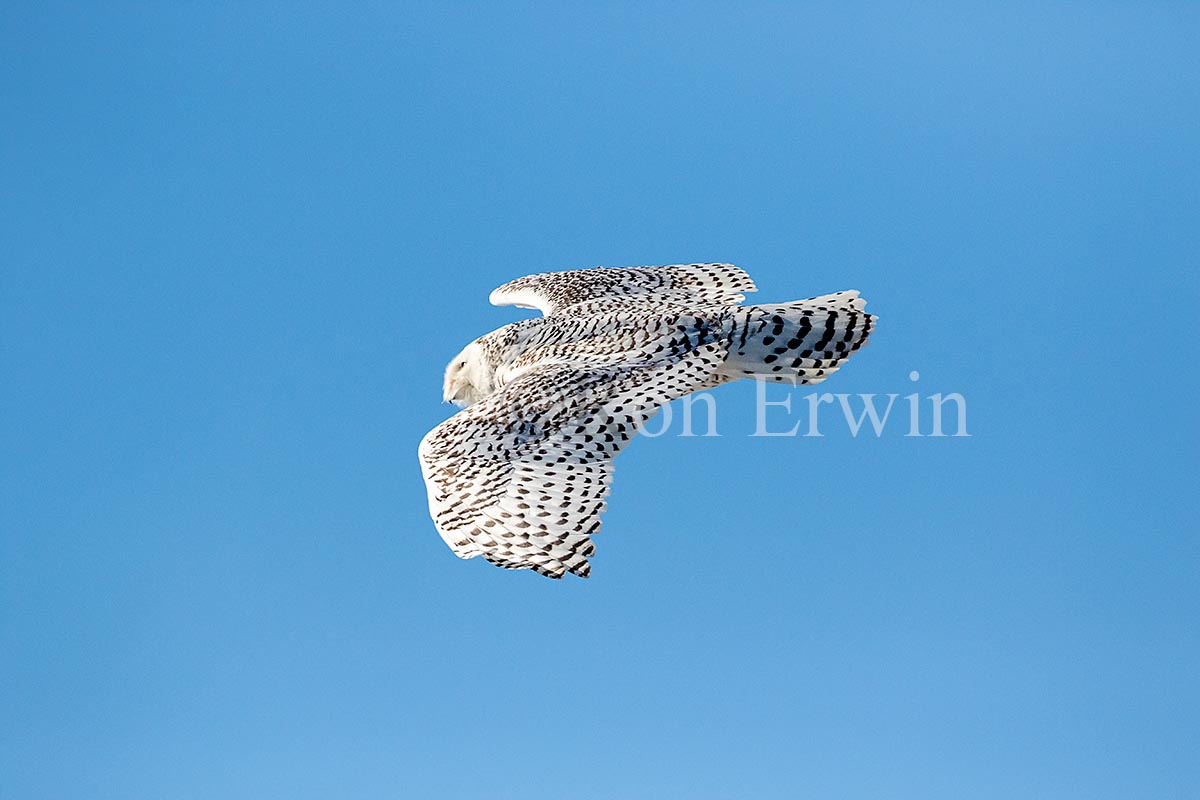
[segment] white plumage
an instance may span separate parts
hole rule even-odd
[[[545,316],[507,325],[470,343],[446,368],[444,398],[466,408],[428,433],[418,448],[434,523],[444,540],[462,559],[479,556],[508,569],[530,569],[558,579],[568,571],[586,578],[612,475],[612,460],[661,406],[683,395],[744,377],[801,384],[822,382],[867,341],[876,318],[863,311],[865,303],[853,290],[779,305],[739,305],[756,286],[745,272],[728,264],[694,264],[613,269],[599,268],[532,275],[507,283],[490,294],[491,303],[540,309]]]

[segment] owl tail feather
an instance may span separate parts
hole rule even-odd
[[[877,318],[864,312],[865,302],[856,290],[843,292],[777,305],[755,305],[742,307],[735,318],[727,360],[717,373],[728,379],[752,378],[756,380],[808,385],[820,383],[839,368],[846,359],[866,343]]]

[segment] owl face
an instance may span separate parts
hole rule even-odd
[[[445,373],[443,391],[444,400],[464,408],[491,394],[494,389],[494,381],[493,370],[483,357],[482,348],[473,341],[448,364]]]

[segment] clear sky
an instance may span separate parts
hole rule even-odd
[[[6,3],[0,14],[0,470],[0,797],[27,798],[1006,798],[1180,798],[1200,796],[1200,545],[1197,315],[1200,177],[1200,13],[1192,3],[841,4],[111,4]],[[907,437],[903,400],[883,435],[850,436],[835,407],[823,407],[823,438],[754,438],[753,385],[719,389],[721,436],[637,441],[621,458],[591,580],[552,581],[453,558],[428,520],[415,445],[450,409],[439,401],[443,365],[469,339],[529,313],[489,307],[487,292],[513,277],[548,269],[698,261],[733,261],[753,273],[767,302],[857,287],[881,319],[872,343],[825,387],[839,393],[961,392],[968,402],[970,438]],[[802,419],[773,406],[772,426]]]

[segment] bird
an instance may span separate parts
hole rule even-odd
[[[578,269],[529,275],[504,284],[489,294],[492,305],[537,309],[543,316],[510,323],[467,344],[446,366],[442,397],[462,409],[430,431],[417,448],[431,515],[438,533],[458,557],[480,557],[497,566],[559,579],[568,573],[587,578],[613,475],[613,460],[662,406],[682,396],[743,378],[808,386],[824,381],[868,341],[876,321],[855,289],[774,305],[744,305],[745,293],[757,291],[748,273],[728,263],[698,263],[657,266]]]

